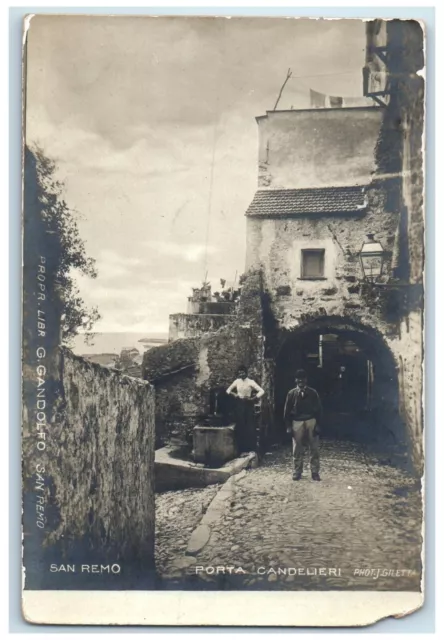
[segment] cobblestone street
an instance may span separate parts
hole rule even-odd
[[[304,475],[301,481],[295,482],[291,478],[292,464],[290,446],[266,454],[260,467],[239,475],[235,481],[232,496],[225,511],[214,525],[208,543],[193,557],[183,555],[187,540],[216,491],[216,487],[186,492],[172,492],[158,496],[158,512],[163,508],[163,515],[158,516],[157,545],[158,571],[178,586],[181,574],[195,588],[306,589],[327,588],[417,590],[420,584],[421,508],[420,484],[402,469],[363,446],[346,442],[323,441],[321,445],[321,482],[312,482],[306,458]],[[212,572],[215,567],[242,568],[237,573],[227,570]]]
[[[170,491],[156,495],[156,567],[159,575],[174,574],[175,569],[173,565],[185,551],[192,532],[199,522],[203,514],[221,486],[213,485],[202,489],[189,489],[177,491]]]

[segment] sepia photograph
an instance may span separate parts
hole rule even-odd
[[[25,18],[23,58],[23,434],[23,615],[32,622],[63,622],[65,613],[37,615],[40,598],[68,591],[79,622],[98,623],[93,614],[83,619],[78,592],[130,592],[193,594],[198,607],[205,609],[208,595],[232,592],[240,605],[243,595],[290,598],[331,594],[341,603],[358,591],[370,608],[374,596],[412,612],[423,604],[424,530],[424,137],[425,25],[417,20],[162,16],[34,15]]]

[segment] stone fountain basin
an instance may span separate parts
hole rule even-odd
[[[199,488],[214,484],[223,483],[231,476],[247,468],[257,466],[257,454],[252,452],[229,461],[217,468],[209,468],[200,463],[177,458],[176,448],[172,446],[167,446],[155,451],[155,492],[191,488]]]
[[[193,456],[194,462],[200,463],[204,463],[206,467],[217,468],[229,461],[234,459],[238,456],[238,452],[235,433],[235,424],[224,426],[198,425],[193,428]]]

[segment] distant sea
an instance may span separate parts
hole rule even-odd
[[[114,333],[99,333],[95,334],[91,344],[86,344],[83,335],[77,335],[73,341],[71,347],[73,352],[78,355],[87,355],[111,353],[120,354],[122,348],[136,348],[141,354],[146,350],[162,342],[167,342],[168,338],[168,333],[147,333],[116,332]],[[149,342],[139,342],[143,339]]]

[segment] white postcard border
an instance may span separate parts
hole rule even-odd
[[[36,624],[179,626],[292,627],[345,627],[370,625],[390,616],[403,617],[412,613],[423,605],[424,597],[420,592],[331,591],[321,592],[256,592],[240,592],[170,591],[159,592],[133,591],[49,591],[24,590],[22,603],[23,613],[28,622]]]

